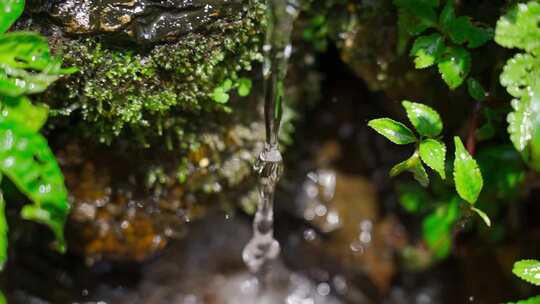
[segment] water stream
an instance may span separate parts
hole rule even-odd
[[[284,90],[284,79],[286,75],[288,63],[292,50],[291,37],[294,22],[298,15],[298,3],[294,0],[267,0],[267,25],[266,40],[263,47],[264,57],[263,67],[264,89],[264,103],[266,135],[265,145],[256,162],[254,168],[259,178],[259,192],[260,198],[257,211],[254,218],[253,227],[253,236],[243,251],[243,260],[253,273],[259,273],[267,262],[277,258],[281,247],[273,235],[273,206],[275,189],[283,170],[283,160],[279,148],[279,129],[281,121]]]

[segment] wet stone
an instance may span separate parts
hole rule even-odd
[[[66,34],[77,35],[105,35],[145,45],[174,40],[188,33],[202,30],[218,19],[240,14],[242,9],[242,0],[65,0],[61,1],[43,0],[31,0],[28,7],[32,13],[45,15],[52,19],[54,23],[58,24]]]

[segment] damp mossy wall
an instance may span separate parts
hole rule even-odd
[[[265,8],[262,0],[257,0],[244,4],[243,13],[237,16],[221,19],[201,31],[189,33],[175,42],[157,45],[149,49],[138,49],[132,46],[120,47],[101,41],[99,37],[51,40],[56,52],[61,53],[67,66],[76,66],[80,71],[58,84],[50,94],[44,95],[59,123],[67,116],[78,122],[83,132],[103,143],[110,144],[121,136],[146,147],[154,143],[167,144],[170,149],[188,145],[193,141],[198,125],[205,114],[231,112],[235,106],[233,102],[215,98],[216,90],[236,97],[236,88],[241,77],[249,76],[254,64],[262,60],[260,50],[264,29]]]

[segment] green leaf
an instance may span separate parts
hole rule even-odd
[[[25,1],[23,0],[2,0],[0,3],[0,34],[6,32],[19,17],[22,13],[24,9]]]
[[[432,5],[435,2],[429,1],[406,0],[394,0],[394,4],[401,10],[403,14],[407,14],[416,19],[418,24],[421,24],[426,27],[432,27],[436,26],[437,21],[437,17],[435,9],[437,7]]]
[[[32,130],[26,128],[22,125],[17,125],[11,122],[0,122],[0,170],[6,176],[32,201],[33,205],[24,206],[21,215],[26,219],[44,223],[50,227],[58,240],[60,249],[64,248],[63,228],[69,208],[66,190],[62,173],[44,137]]]
[[[439,18],[439,24],[442,31],[447,34],[454,43],[459,44],[467,43],[468,48],[475,48],[481,46],[493,38],[493,29],[485,28],[474,25],[469,17],[465,16],[456,17],[453,5],[453,1],[447,1],[447,2]]]
[[[220,86],[220,87],[215,88],[212,94],[212,99],[216,102],[220,104],[224,104],[228,102],[230,97],[229,96],[228,92],[224,90],[224,88]]]
[[[514,111],[508,114],[507,119],[509,124],[508,131],[512,142],[518,151],[520,151],[526,161],[536,170],[540,170],[540,67],[540,63],[538,59],[532,55],[528,54],[518,54],[508,61],[504,68],[500,78],[501,84],[506,87],[509,93],[517,99],[512,100],[511,104]]]
[[[0,304],[7,304],[7,301],[2,291],[0,291]]]
[[[441,119],[439,115],[435,110],[430,107],[426,105],[405,100],[402,104],[406,111],[408,117],[410,121],[415,128],[422,136],[433,137],[439,136],[443,128],[443,124]]]
[[[37,132],[46,122],[48,114],[48,108],[44,106],[38,106],[32,105],[31,101],[27,97],[23,96],[16,97],[0,96],[0,121],[9,121],[16,125],[22,125],[30,130]]]
[[[252,82],[250,79],[246,78],[242,78],[238,79],[238,95],[242,97],[248,96],[250,94],[252,87]]]
[[[445,5],[439,17],[439,24],[443,32],[447,32],[454,21],[455,19],[455,13],[454,9],[453,2],[452,0],[447,0]]]
[[[518,277],[529,283],[535,285],[540,286],[540,261],[531,259],[526,260],[521,260],[516,262],[513,267],[512,272]]]
[[[424,219],[422,225],[422,232],[423,238],[429,248],[438,259],[446,258],[450,252],[452,245],[452,228],[459,216],[459,200],[453,198],[449,203],[441,205],[432,213],[425,218]]]
[[[444,51],[444,38],[439,34],[435,33],[430,35],[418,37],[414,43],[410,53],[411,56],[415,57],[414,61],[416,69],[421,69],[429,67],[438,62],[439,58],[440,58]]]
[[[467,34],[468,28],[472,25],[468,17],[462,16],[454,19],[448,26],[448,33],[452,42],[456,43],[457,44],[463,44],[467,39]]]
[[[457,191],[460,197],[471,204],[474,204],[478,198],[483,186],[483,181],[481,172],[476,162],[464,147],[460,137],[454,137],[455,149],[454,172],[454,180]]]
[[[416,0],[417,2],[422,3],[430,7],[435,9],[438,8],[440,4],[439,0]]]
[[[446,147],[444,143],[440,141],[433,139],[426,139],[421,142],[419,148],[419,153],[421,158],[424,163],[432,169],[439,173],[442,179],[445,179],[445,167],[446,151]]]
[[[230,79],[226,79],[221,85],[221,86],[225,92],[227,92],[232,89],[233,85],[233,81]]]
[[[455,89],[461,85],[469,73],[471,66],[471,60],[470,53],[463,48],[459,47],[448,47],[446,51],[438,65],[438,69],[443,79],[450,89]]]
[[[474,98],[475,100],[480,102],[485,100],[486,96],[486,92],[482,86],[476,79],[472,78],[468,78],[467,82],[467,86],[468,90],[470,96]]]
[[[467,47],[470,48],[476,48],[482,46],[489,41],[493,39],[494,35],[493,29],[475,26],[473,24],[468,30],[466,34],[467,40],[468,42]]]
[[[476,213],[476,214],[480,216],[480,217],[484,222],[487,225],[485,226],[491,227],[491,221],[489,217],[486,213],[479,209],[471,206],[471,210]]]
[[[495,33],[495,41],[501,46],[509,48],[518,48],[537,55],[540,55],[540,3],[536,1],[531,1],[527,3],[520,3],[515,6],[506,14],[498,20]]]
[[[521,96],[521,99],[516,99],[511,102],[514,112],[509,113],[507,119],[509,123],[508,130],[512,141],[517,150],[521,152],[523,156],[535,170],[540,170],[540,83],[540,75],[536,75],[536,79],[532,80],[534,82],[527,88],[527,94]]]
[[[432,199],[424,188],[415,183],[400,183],[397,187],[398,199],[401,205],[407,212],[415,214],[421,212],[426,209],[432,200]]]
[[[509,124],[508,129],[509,135],[510,133],[510,138],[516,149],[521,152],[524,152],[532,138],[533,127],[533,119],[531,119],[531,106],[530,108],[531,101],[530,97],[526,96],[521,100],[515,99],[510,102],[514,111],[509,113],[507,119]]]
[[[416,142],[416,138],[412,131],[403,124],[389,118],[381,118],[369,121],[368,126],[375,130],[377,132],[385,137],[389,140],[396,144],[402,145]]]
[[[496,198],[506,201],[511,201],[517,198],[521,189],[520,185],[524,180],[526,175],[523,161],[519,152],[510,144],[506,145],[499,145],[487,147],[478,150],[477,156],[475,157],[483,173],[484,185],[484,189],[487,193],[494,194]]]
[[[540,171],[540,119],[539,121],[540,115],[538,106],[540,103],[540,98],[537,96],[531,97],[532,99],[531,104],[534,104],[532,111],[534,113],[533,134],[532,138],[529,145],[530,147],[530,151],[529,156],[528,163],[535,171]],[[540,90],[535,91],[540,93]]]
[[[5,201],[1,192],[0,195],[0,271],[3,270],[6,261],[8,257],[8,226],[5,215]]]
[[[400,44],[404,44],[412,36],[416,36],[421,34],[434,25],[429,22],[424,22],[420,19],[415,16],[408,13],[401,9],[398,9],[398,31]]]
[[[410,158],[394,166],[390,171],[390,177],[394,177],[406,171],[411,172],[416,180],[423,186],[426,187],[429,185],[429,178],[420,160],[419,156],[416,151]]]
[[[61,58],[51,56],[47,42],[44,38],[35,33],[19,32],[5,34],[0,36],[0,94],[15,97],[25,94],[30,94],[42,92],[53,82],[63,75],[73,73],[77,69],[61,69]]]
[[[508,93],[515,97],[520,97],[527,94],[530,86],[540,73],[540,60],[529,54],[518,54],[507,61],[500,76],[500,83],[507,89]]]
[[[533,297],[523,300],[521,300],[517,302],[510,302],[506,304],[540,304],[540,295]]]

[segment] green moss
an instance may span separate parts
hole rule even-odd
[[[158,141],[163,142],[163,136],[167,137],[166,141],[172,145],[181,142],[185,143],[189,136],[191,125],[206,113],[230,112],[234,105],[234,100],[228,103],[216,102],[213,97],[215,91],[227,78],[233,83],[232,87],[236,89],[240,84],[242,75],[251,70],[253,63],[261,60],[260,46],[264,27],[264,5],[258,0],[246,7],[244,15],[238,19],[220,20],[214,24],[203,33],[191,33],[175,43],[159,45],[145,52],[107,48],[96,38],[90,38],[62,41],[56,49],[63,54],[66,65],[79,67],[80,72],[66,80],[61,91],[67,91],[68,98],[59,104],[53,104],[53,114],[80,117],[87,133],[97,136],[98,140],[105,143],[112,143],[118,136],[135,137],[141,143],[147,145]]]

